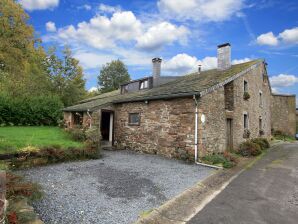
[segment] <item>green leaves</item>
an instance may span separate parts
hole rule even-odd
[[[24,97],[20,97],[16,98],[10,96],[6,94],[0,94],[0,124],[9,125],[57,125],[58,121],[60,120],[62,115],[61,110],[64,107],[58,96],[37,96],[28,98]]]
[[[118,89],[120,86],[122,84],[130,81],[130,76],[126,67],[123,62],[118,59],[118,60],[113,61],[104,65],[100,71],[100,75],[98,77],[98,84],[101,88],[101,92],[103,93],[112,91]]]
[[[72,57],[71,51],[67,46],[63,51],[63,59],[58,58],[55,53],[56,53],[54,48],[50,49],[47,59],[45,62],[47,67],[48,74],[51,84],[51,92],[58,95],[64,104],[64,106],[68,106],[73,104],[84,98],[86,94],[85,85],[85,81],[83,77],[83,69],[79,66],[79,61]]]

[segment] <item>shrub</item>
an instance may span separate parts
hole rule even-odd
[[[250,130],[246,129],[245,129],[243,134],[243,138],[249,138],[251,133]]]
[[[86,138],[85,130],[77,128],[73,128],[75,129],[69,129],[68,132],[73,140],[83,142],[87,139]]]
[[[49,147],[45,147],[36,152],[37,151],[29,152],[28,152],[24,155],[19,155],[19,157],[11,159],[11,165],[10,163],[11,168],[27,168],[32,167],[38,165],[42,165],[60,162],[79,160],[86,159],[96,159],[100,158],[100,151],[94,148],[87,147],[83,149],[75,148],[71,147],[65,150],[61,149],[57,149],[50,146]]]
[[[261,147],[257,144],[251,141],[248,141],[241,143],[239,147],[238,152],[239,154],[246,157],[251,156],[256,156],[261,154]]]
[[[236,157],[227,151],[222,154],[220,153],[216,153],[207,155],[202,158],[203,161],[209,164],[216,165],[221,165],[225,168],[229,168],[234,167],[237,163],[238,162]]]
[[[270,144],[266,138],[257,138],[250,140],[254,143],[258,144],[261,148],[261,150],[264,150],[269,148],[270,146]]]
[[[295,141],[295,138],[286,134],[283,132],[279,130],[273,130],[272,133],[275,139],[285,141]]]
[[[35,125],[57,125],[58,121],[60,120],[62,115],[61,110],[63,107],[61,100],[56,96],[31,96],[30,98],[22,97],[14,97],[7,95],[9,94],[0,93],[0,121],[1,125],[11,125],[9,126],[22,125],[26,126]]]
[[[250,94],[248,92],[244,92],[243,97],[244,100],[249,100],[250,98]]]

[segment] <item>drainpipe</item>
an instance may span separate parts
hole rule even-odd
[[[89,109],[87,109],[87,114],[90,120],[89,128],[93,127],[92,126],[92,118],[89,112]]]
[[[198,160],[198,103],[196,95],[193,95],[193,98],[195,102],[195,164],[207,167],[218,169],[222,169],[222,167],[211,165],[200,162],[200,160]]]

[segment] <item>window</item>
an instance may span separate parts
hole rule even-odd
[[[140,84],[140,89],[147,89],[149,87],[148,84],[148,80],[143,80],[145,81],[141,81]]]
[[[248,129],[248,114],[244,114],[244,129]]]
[[[263,98],[262,100],[263,96],[262,98],[262,93],[260,90],[259,95],[259,106],[262,107],[263,105]]]
[[[140,114],[138,113],[129,113],[129,125],[140,125]]]
[[[244,80],[244,92],[248,92],[248,82]]]
[[[262,121],[262,117],[260,117],[259,120],[259,130],[261,131],[263,128]]]
[[[81,112],[74,112],[73,115],[73,124],[76,125],[81,126],[83,123],[83,113]]]

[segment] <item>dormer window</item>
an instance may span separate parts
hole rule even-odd
[[[140,90],[143,89],[147,89],[149,87],[149,83],[148,80],[144,80],[140,82]]]

